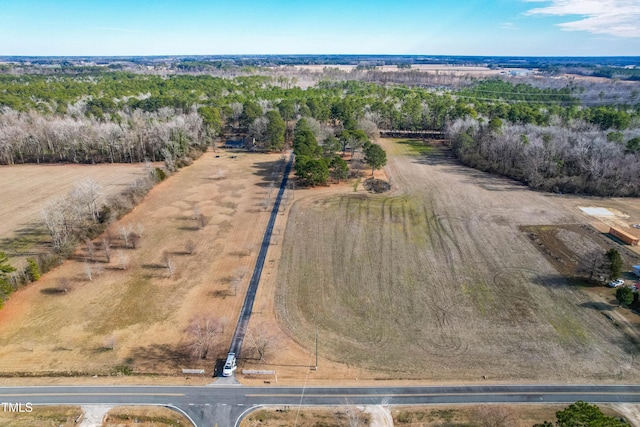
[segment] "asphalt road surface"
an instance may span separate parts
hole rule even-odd
[[[498,385],[464,386],[402,387],[267,387],[218,386],[214,385],[195,387],[147,386],[100,386],[0,387],[0,402],[40,405],[88,405],[92,404],[109,405],[164,405],[179,409],[188,415],[197,427],[209,426],[228,427],[235,426],[243,416],[253,408],[263,405],[288,406],[292,408],[298,405],[388,405],[498,403],[571,403],[582,400],[592,403],[640,403],[640,385]]]
[[[240,357],[243,342],[246,332],[264,264],[273,230],[281,202],[285,189],[294,158],[293,152],[286,166],[281,184],[271,212],[270,218],[268,222],[254,269],[248,288],[238,322],[236,326],[229,351],[231,353],[235,353],[236,357]]]

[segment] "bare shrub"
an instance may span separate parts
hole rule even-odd
[[[204,229],[207,224],[207,219],[203,214],[199,214],[197,218],[196,219],[197,224],[200,229]]]
[[[106,350],[114,350],[116,345],[116,339],[115,335],[112,334],[104,340],[103,344],[103,348]]]
[[[163,258],[164,262],[169,274],[169,277],[173,278],[176,270],[176,265],[171,255],[168,251],[164,251],[163,254]]]
[[[71,281],[67,278],[58,278],[56,282],[56,286],[55,290],[58,292],[62,293],[66,293],[72,290]]]
[[[481,427],[511,427],[517,424],[517,420],[512,412],[507,408],[503,406],[487,405],[483,405],[473,410],[472,415],[475,420],[477,425]]]
[[[129,258],[124,252],[125,251],[119,250],[117,256],[118,256],[117,261],[118,259],[118,267],[123,271],[128,269],[130,263],[130,259]]]
[[[195,253],[196,247],[196,245],[194,241],[190,239],[186,242],[185,247],[186,252],[191,255]]]

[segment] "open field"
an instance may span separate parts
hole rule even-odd
[[[132,427],[155,426],[159,427],[170,426],[191,426],[192,424],[186,417],[176,411],[164,407],[154,406],[123,406],[116,407],[109,411],[104,420],[102,427]]]
[[[381,143],[390,155],[386,170],[394,185],[395,193],[376,196],[362,194],[316,195],[298,198],[289,214],[278,270],[275,312],[286,332],[297,344],[289,344],[291,351],[311,355],[317,327],[322,369],[310,377],[332,376],[333,366],[364,367],[368,373],[354,369],[349,373],[359,379],[380,378],[467,381],[485,377],[493,381],[636,381],[640,376],[634,362],[639,350],[627,328],[620,328],[593,308],[591,294],[569,284],[521,230],[522,226],[585,224],[591,220],[577,206],[617,207],[631,218],[640,218],[640,201],[636,199],[613,200],[562,196],[534,192],[515,182],[461,166],[443,148],[422,154],[408,146],[384,139]],[[341,370],[336,370],[334,378],[353,378]],[[279,353],[286,354],[284,342],[279,343]]]
[[[101,427],[157,426],[155,427],[190,426],[191,422],[181,414],[164,407],[154,406],[137,406],[133,407],[122,406],[111,409],[106,415],[97,413],[98,420],[103,419]],[[0,411],[0,424],[4,426],[19,427],[44,427],[48,426],[55,427],[69,427],[77,425],[86,419],[86,412],[81,407],[71,406],[33,406],[32,412],[12,412]],[[99,412],[101,408],[94,408]]]
[[[333,427],[366,426],[370,425],[371,417],[359,407],[350,406],[340,407],[321,408],[315,407],[293,407],[277,408],[273,407],[261,408],[248,414],[240,423],[240,427],[251,427],[259,425],[265,427],[296,426],[320,426]]]
[[[85,248],[80,248],[73,258],[44,276],[41,280],[14,293],[0,313],[0,372],[6,375],[16,374],[38,375],[50,372],[67,375],[83,374],[126,375],[129,371],[174,374],[179,374],[181,368],[204,368],[209,376],[216,358],[225,354],[243,298],[268,216],[263,206],[270,182],[274,179],[271,172],[280,155],[239,154],[233,159],[228,153],[210,153],[153,188],[141,204],[111,227],[111,259],[109,263],[97,240],[93,262]],[[192,321],[204,318],[213,318],[216,334],[205,360],[194,360],[188,345],[191,338],[185,331]],[[126,247],[118,228],[129,225],[142,229],[142,236],[136,248]],[[203,229],[194,218],[194,210],[202,214],[206,223]],[[166,258],[171,260],[174,273],[171,278]],[[89,267],[92,271],[92,281],[86,275]]]
[[[76,420],[80,419],[83,413],[82,408],[75,406],[33,406],[32,412],[14,412],[0,411],[0,425],[4,426],[19,427],[31,427],[35,426],[42,427],[68,427],[77,426]]]
[[[0,166],[0,201],[0,251],[5,251],[11,259],[30,255],[38,244],[48,237],[41,225],[42,221],[40,212],[49,201],[65,196],[75,185],[86,179],[91,179],[101,185],[104,197],[116,194],[125,189],[128,184],[145,175],[143,164],[64,165],[22,165]]]
[[[555,412],[565,409],[568,405],[467,405],[457,406],[435,405],[427,408],[423,407],[405,407],[395,408],[391,411],[395,426],[428,427],[435,427],[445,425],[453,427],[484,425],[508,425],[512,427],[528,427],[546,421],[555,422]],[[598,405],[605,415],[619,418],[622,414],[613,407],[608,405]],[[481,420],[486,420],[488,424],[477,424]],[[636,407],[638,405],[624,405]],[[495,423],[489,423],[491,419]]]

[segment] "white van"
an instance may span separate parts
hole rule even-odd
[[[235,353],[228,353],[223,369],[222,374],[225,377],[231,376],[233,372],[237,368],[236,364],[236,360]]]

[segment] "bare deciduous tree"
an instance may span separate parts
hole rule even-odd
[[[517,420],[512,412],[507,408],[503,406],[487,405],[483,405],[473,410],[473,417],[478,426],[483,427],[511,427],[517,424]]]
[[[106,262],[109,263],[111,259],[111,240],[108,235],[103,238],[102,242],[102,246],[105,256]]]
[[[121,250],[119,250],[117,256],[118,254],[118,265],[121,270],[127,270],[129,266],[130,261],[128,256]]]
[[[219,323],[214,319],[206,317],[206,318],[193,319],[186,330],[190,341],[189,346],[191,349],[193,356],[198,359],[206,359],[209,350],[214,340],[215,336],[219,331],[220,327]]]
[[[86,249],[89,260],[93,262],[95,259],[95,245],[92,240],[91,240],[87,238],[85,242]]]
[[[92,281],[93,279],[93,267],[90,263],[85,261],[84,266],[84,272],[87,279],[87,280]]]
[[[264,325],[260,325],[253,328],[250,333],[247,334],[248,341],[250,345],[257,353],[260,361],[264,361],[267,354],[273,347],[276,343],[277,339],[275,335],[268,329]]]
[[[194,241],[190,239],[186,242],[185,247],[185,249],[188,254],[194,254],[196,249],[196,245]]]
[[[129,247],[129,238],[130,234],[128,228],[123,225],[118,228],[120,236],[123,242],[125,247]]]

